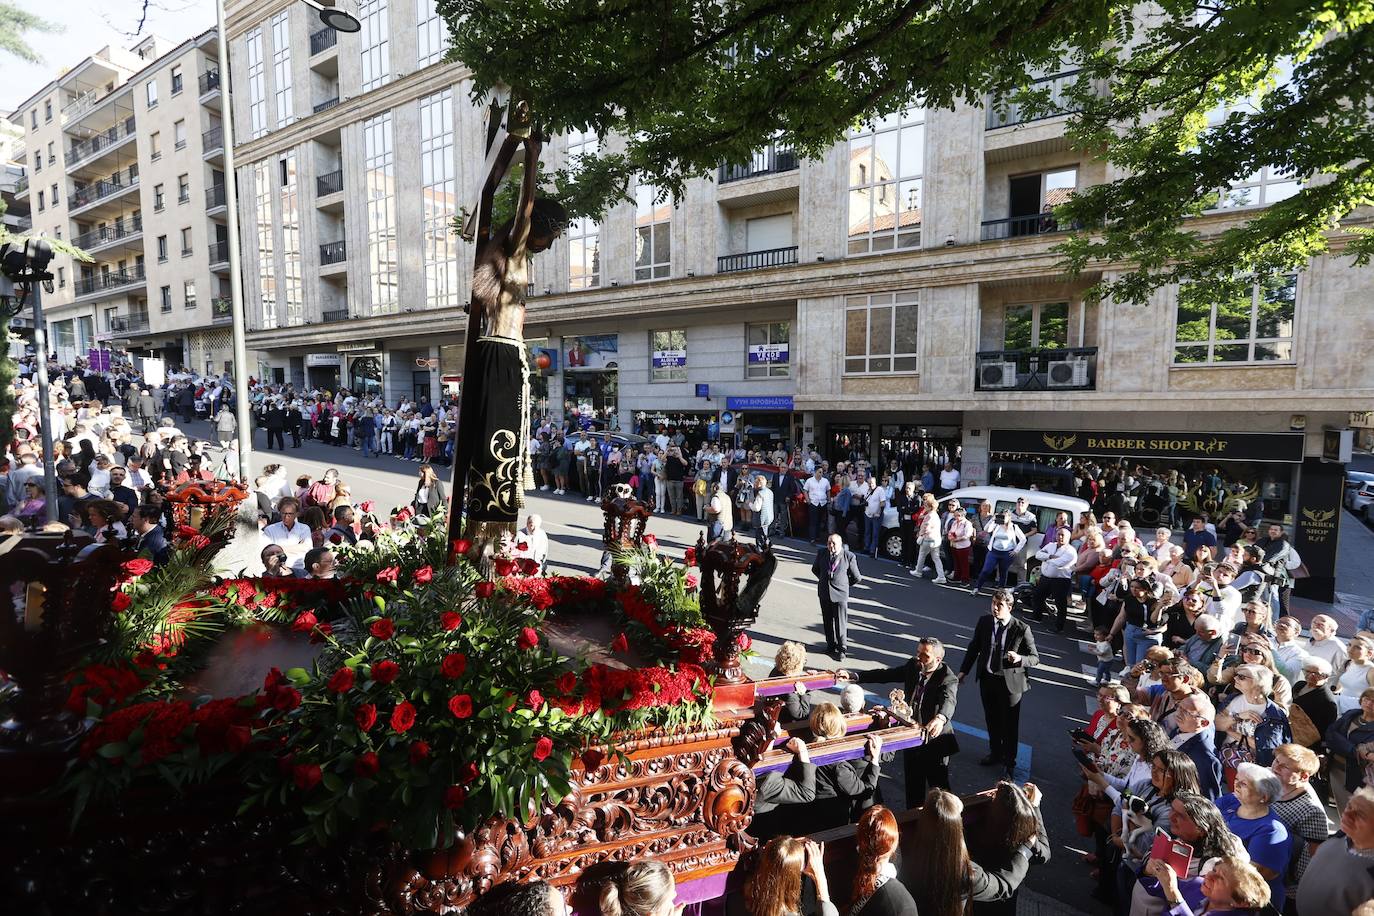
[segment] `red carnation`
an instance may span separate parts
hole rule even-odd
[[[601,750],[594,748],[589,748],[582,753],[581,757],[581,761],[585,770],[589,772],[599,768],[604,761],[605,755]]]
[[[522,650],[529,650],[535,648],[539,643],[539,635],[537,631],[530,627],[523,627],[517,641],[518,648]]]
[[[441,673],[445,678],[454,679],[459,678],[465,673],[467,662],[466,656],[462,653],[450,653],[443,658],[441,665]]]
[[[391,728],[398,733],[406,733],[416,722],[416,709],[409,701],[402,701],[394,709],[390,719]]]
[[[363,704],[355,709],[354,715],[355,721],[360,729],[364,731],[368,731],[375,725],[377,716],[375,704]]]
[[[479,776],[479,769],[476,763],[472,762],[467,762],[460,767],[458,771],[459,782],[464,785],[472,784]]]
[[[737,646],[742,651],[749,651],[752,646],[752,638],[746,633],[741,632],[737,639]]]
[[[351,668],[345,667],[341,667],[333,674],[327,684],[327,689],[332,692],[338,693],[342,693],[347,691],[353,687],[355,680],[355,673]]]
[[[453,716],[459,720],[470,718],[473,713],[473,703],[470,694],[460,694],[452,697],[448,703],[448,707]]]
[[[484,581],[476,584],[474,588],[474,593],[477,598],[484,599],[489,598],[494,594],[495,588],[494,584],[488,581]]]
[[[121,591],[116,591],[111,600],[111,608],[116,613],[121,613],[127,610],[132,604],[132,600],[129,595]]]
[[[430,747],[428,743],[424,741],[417,741],[409,748],[409,760],[412,765],[420,765],[429,757],[430,751]]]
[[[329,536],[329,540],[331,544],[337,545],[342,544],[343,540],[342,535],[336,533]],[[380,573],[379,575],[379,582],[380,580]]]
[[[498,557],[493,560],[493,569],[498,577],[503,577],[508,576],[515,570],[515,564],[512,559],[503,557]]]
[[[467,797],[467,790],[461,786],[455,785],[449,787],[446,791],[444,797],[444,806],[448,809],[456,809],[463,806]]]
[[[620,632],[614,639],[610,645],[611,651],[619,653],[628,651],[629,646],[625,632]]]
[[[433,570],[431,566],[427,565],[416,570],[413,576],[414,581],[419,584],[427,584],[431,582],[433,577]]]
[[[150,560],[143,558],[137,558],[125,562],[120,566],[126,578],[136,578],[141,576],[152,570],[154,565]]]
[[[304,792],[309,792],[322,781],[322,772],[320,766],[315,764],[302,764],[293,766],[292,777],[297,788]]]
[[[440,624],[443,630],[451,632],[458,629],[461,625],[463,620],[461,615],[455,612],[443,612],[440,618]]]
[[[388,684],[396,680],[400,672],[400,667],[396,662],[389,660],[383,660],[371,666],[371,679],[380,684]]]
[[[556,686],[559,691],[564,694],[570,694],[576,689],[577,683],[577,677],[575,673],[571,671],[566,671],[556,680]]]
[[[544,698],[538,690],[531,690],[527,695],[526,702],[529,707],[534,710],[538,710],[544,703]]]
[[[373,637],[383,641],[388,640],[394,635],[395,629],[394,623],[388,618],[381,618],[370,625],[369,631]]]
[[[370,778],[376,776],[380,768],[380,764],[376,752],[368,751],[360,755],[354,763],[354,771],[357,776],[365,778]]]
[[[453,551],[458,554],[466,554],[472,549],[472,542],[468,539],[456,539],[453,543]]]
[[[380,583],[395,583],[399,576],[400,571],[398,566],[390,566],[379,571],[376,575],[376,581]]]
[[[549,757],[553,749],[553,742],[548,736],[538,738],[535,744],[532,754],[535,761],[542,761]]]
[[[317,626],[318,620],[315,614],[310,611],[303,611],[294,621],[291,628],[294,632],[301,633],[308,633]]]

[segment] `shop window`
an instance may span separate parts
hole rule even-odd
[[[1254,282],[1237,294],[1223,301],[1215,301],[1198,287],[1182,286],[1178,293],[1174,364],[1235,363],[1287,361],[1293,360],[1293,332],[1296,308],[1297,275],[1285,275],[1262,282]]]
[[[901,372],[915,372],[917,368],[917,313],[919,294],[915,292],[903,292],[848,297],[845,318],[845,374],[867,374]]]
[[[914,108],[886,116],[862,130],[851,132],[849,144],[848,253],[852,255],[919,247],[922,216],[922,181],[924,158],[924,109]]]
[[[1008,305],[1005,311],[1003,342],[1003,350],[1052,349],[1066,348],[1068,344],[1068,302]]]
[[[773,378],[784,378],[790,376],[790,322],[774,322],[763,324],[751,324],[746,326],[746,378],[754,379]]]
[[[687,381],[687,342],[685,329],[650,331],[651,357],[650,374],[651,382]]]

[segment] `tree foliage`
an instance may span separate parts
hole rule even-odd
[[[1374,84],[1374,0],[1229,0],[1224,4],[1158,0],[1148,8],[1119,0],[729,0],[717,3],[546,0],[439,0],[440,12],[450,24],[454,56],[473,69],[475,94],[500,84],[519,87],[548,131],[588,130],[625,139],[616,167],[680,196],[687,180],[711,174],[722,163],[743,163],[774,138],[805,156],[823,155],[851,129],[919,101],[930,109],[982,103],[989,94],[1047,114],[1070,100],[1069,138],[1087,155],[1107,160],[1120,178],[1083,190],[1060,210],[1061,224],[1081,227],[1058,247],[1071,271],[1130,266],[1100,290],[1122,300],[1140,301],[1161,285],[1189,278],[1201,285],[1223,285],[1235,275],[1290,271],[1330,247],[1332,230],[1357,207],[1374,203],[1370,86]],[[1222,231],[1211,221],[1189,221],[1216,204],[1218,191],[1267,166],[1304,178],[1302,191],[1266,209],[1232,212],[1240,220]],[[1374,238],[1356,228],[1342,244],[1361,263],[1374,253]],[[1056,100],[1033,76],[1078,71]],[[1209,125],[1208,114],[1221,107],[1230,113]],[[1276,80],[1292,64],[1292,81]]]
[[[41,56],[30,46],[27,36],[28,32],[42,32],[51,33],[61,31],[60,26],[49,22],[10,3],[0,0],[0,51],[31,63],[41,62]]]

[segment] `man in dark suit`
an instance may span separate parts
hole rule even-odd
[[[958,679],[961,685],[969,673],[976,670],[989,738],[990,754],[980,761],[980,765],[1002,764],[1008,777],[1014,772],[1019,736],[1020,701],[1028,688],[1028,669],[1038,665],[1038,655],[1030,628],[1023,622],[1012,617],[1013,592],[1007,588],[994,593],[991,613],[979,619],[962,663]]]
[[[161,521],[160,509],[149,505],[140,505],[131,516],[131,527],[134,533],[130,548],[134,553],[152,560],[157,567],[163,565],[169,557],[170,550]]]
[[[277,450],[284,450],[285,446],[283,434],[286,424],[286,413],[279,402],[273,402],[264,415],[264,425],[267,433],[266,448],[271,450],[275,441]]]
[[[1215,748],[1215,730],[1214,726],[1215,706],[1205,692],[1197,691],[1180,700],[1174,716],[1180,731],[1175,739],[1175,746],[1193,761],[1197,770],[1201,794],[1213,801],[1224,792],[1223,767]]]
[[[847,649],[847,606],[851,587],[863,581],[856,558],[843,541],[839,534],[831,534],[827,540],[827,547],[818,550],[812,569],[818,580],[818,597],[820,601],[826,637],[828,654],[843,662]]]
[[[905,691],[906,701],[911,705],[916,723],[924,728],[926,743],[939,736],[952,733],[959,678],[944,662],[945,649],[941,641],[933,637],[922,637],[919,641],[916,655],[897,667],[862,671],[847,672],[842,670],[836,673],[837,680],[849,679],[857,683],[901,683]],[[904,751],[903,763],[905,774],[906,808],[916,807],[923,802],[928,788],[935,787],[949,789],[949,756],[935,756],[934,749],[922,746]]]

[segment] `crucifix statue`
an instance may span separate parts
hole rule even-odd
[[[524,502],[523,492],[534,485],[529,453],[530,413],[529,374],[523,332],[529,256],[549,249],[567,222],[565,211],[557,201],[536,196],[542,136],[532,121],[528,105],[504,92],[489,107],[486,164],[476,207],[468,213],[461,236],[476,243],[458,431],[454,457],[449,528],[450,543],[461,536],[473,542],[478,552],[496,540],[502,530],[513,531]],[[498,226],[493,226],[493,204],[497,190],[519,155],[523,161],[520,192],[514,216]]]

